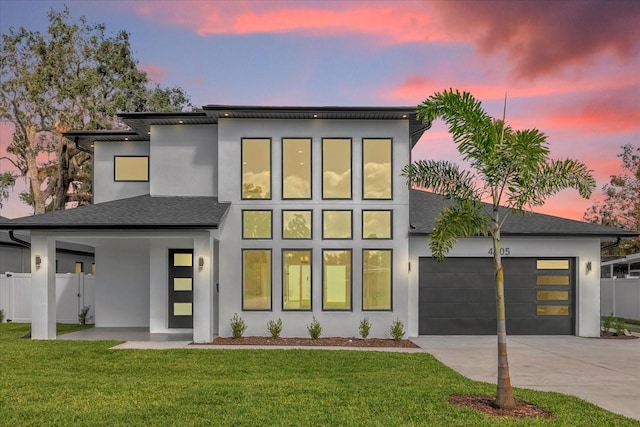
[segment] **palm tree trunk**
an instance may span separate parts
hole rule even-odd
[[[516,404],[513,394],[510,377],[507,353],[507,341],[505,311],[504,288],[504,273],[502,264],[500,251],[501,247],[500,236],[500,229],[494,231],[493,238],[493,250],[495,270],[496,288],[497,339],[498,349],[498,373],[496,399],[496,403],[498,407],[507,409],[514,408]]]

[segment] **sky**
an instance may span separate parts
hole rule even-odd
[[[640,1],[626,0],[456,0],[336,1],[200,0],[74,1],[0,0],[0,33],[7,34],[10,27],[46,32],[48,11],[68,6],[74,20],[84,15],[90,23],[105,23],[108,32],[128,31],[136,59],[153,81],[165,87],[181,86],[196,106],[211,104],[285,106],[416,106],[435,92],[451,88],[472,92],[490,115],[501,118],[506,94],[506,120],[515,129],[537,128],[546,134],[552,158],[574,158],[587,164],[598,183],[592,200],[582,200],[575,190],[565,190],[535,211],[579,220],[594,201],[602,198],[601,188],[612,174],[621,174],[620,147],[627,143],[640,146]],[[461,160],[443,122],[436,121],[413,149],[412,159]],[[33,213],[16,197],[25,187],[22,178],[0,214],[11,219]],[[0,158],[11,141],[12,124],[0,122]],[[0,160],[0,173],[10,169],[6,161]]]

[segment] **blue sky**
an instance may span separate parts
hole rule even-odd
[[[111,32],[127,30],[139,65],[161,86],[182,86],[190,95],[194,105],[217,104],[260,105],[416,105],[434,92],[451,87],[471,91],[492,115],[501,116],[504,95],[508,96],[507,119],[514,128],[539,128],[547,134],[553,158],[575,157],[591,167],[600,188],[612,173],[620,173],[619,147],[625,143],[640,144],[640,2],[623,0],[507,1],[291,1],[193,1],[147,0],[131,1],[76,1],[0,0],[0,30],[4,35],[10,27],[46,31],[48,10],[69,7],[72,17],[85,16],[90,23],[104,23]],[[442,124],[437,122],[414,149],[413,158],[457,159],[455,148]],[[580,199],[576,192],[567,191],[553,198],[537,211],[579,219],[591,202]],[[31,214],[29,208],[16,198],[24,184],[21,180],[15,193],[0,213],[7,218]],[[10,142],[12,126],[0,122],[0,154]],[[9,169],[7,162],[0,161],[0,172]]]

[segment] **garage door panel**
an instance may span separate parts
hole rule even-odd
[[[419,334],[496,334],[495,294],[495,280],[493,262],[491,258],[450,258],[441,263],[429,258],[420,258],[419,267],[420,278],[419,293]],[[564,258],[562,262],[569,265],[569,270],[538,270],[540,258],[503,258],[505,273],[505,291],[507,330],[509,334],[573,334],[575,321],[574,310],[574,259]],[[550,274],[569,276],[569,283],[562,286],[551,286],[539,277]],[[560,291],[567,291],[568,297],[567,301],[557,301],[552,298],[558,294],[547,292],[540,295],[539,291]],[[567,308],[558,315],[557,310],[547,308],[563,303]]]

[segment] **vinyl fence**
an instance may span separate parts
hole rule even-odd
[[[90,310],[87,319],[88,323],[93,323],[94,315],[95,283],[95,276],[82,274],[56,274],[56,319],[58,323],[74,324],[79,322],[79,314],[83,307],[89,306]],[[27,323],[31,321],[31,273],[8,273],[0,275],[0,309],[4,310],[5,319],[15,322],[23,322]]]
[[[613,315],[619,317],[640,320],[640,279],[606,278],[608,279],[601,279],[601,315],[606,316]]]

